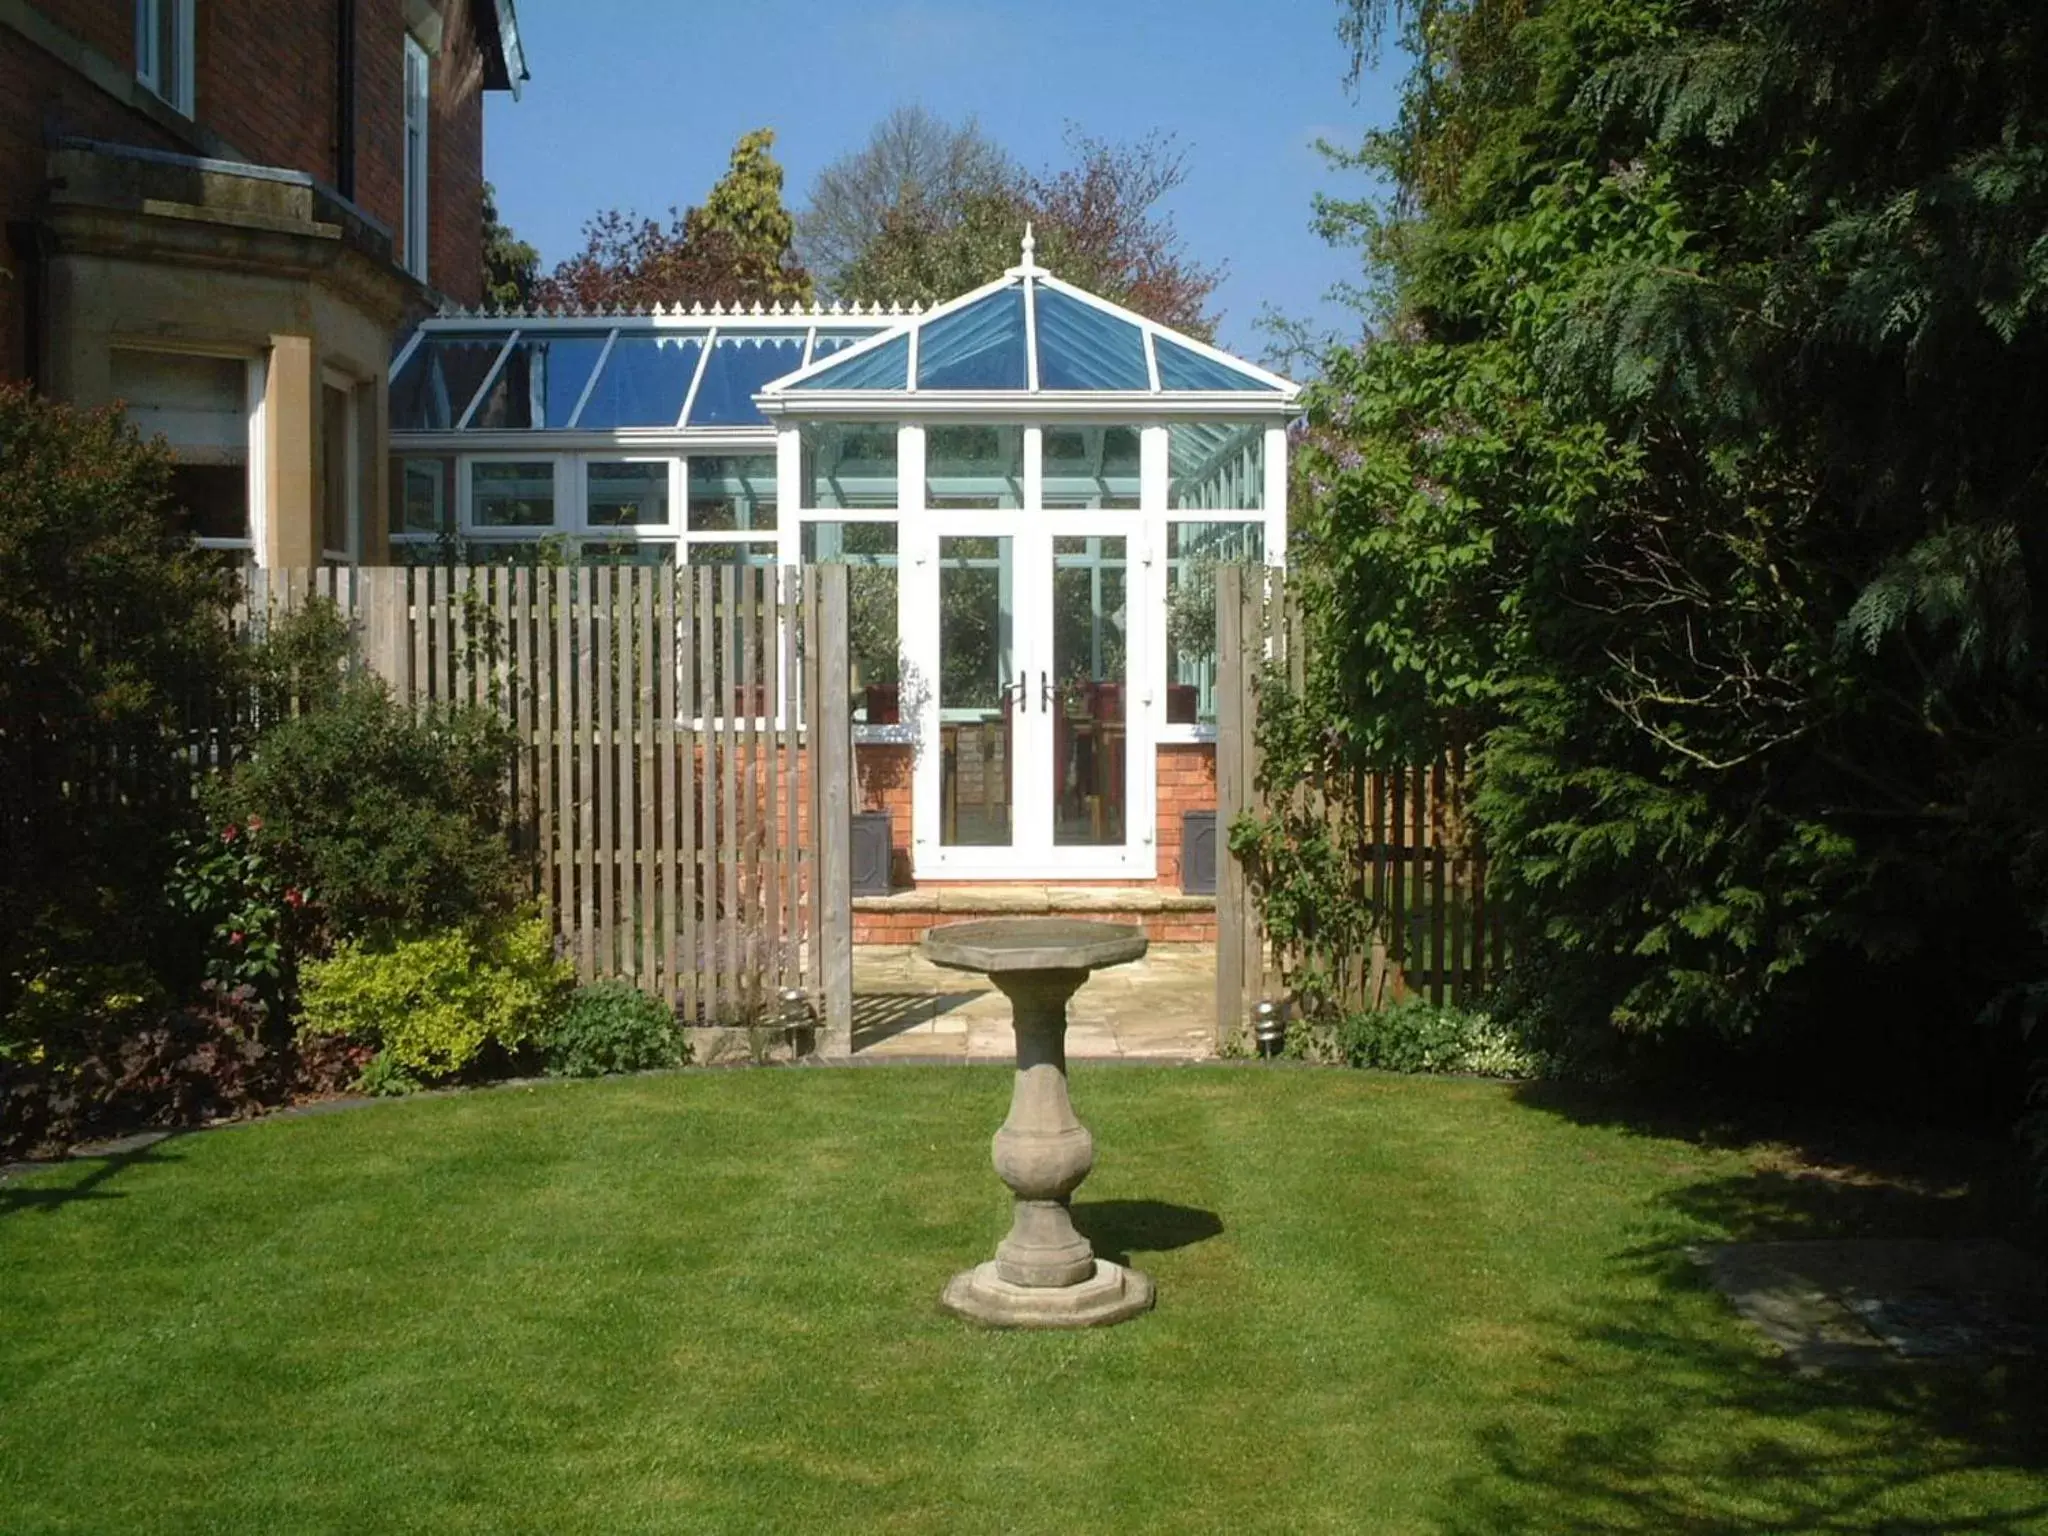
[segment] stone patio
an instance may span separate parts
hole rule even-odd
[[[1014,1050],[1008,1001],[983,978],[930,965],[912,946],[857,946],[854,951],[854,1049],[861,1058],[995,1063],[1011,1061]],[[1214,1056],[1215,949],[1208,944],[1154,944],[1141,960],[1094,974],[1071,999],[1066,1051],[1071,1060],[1197,1061]]]

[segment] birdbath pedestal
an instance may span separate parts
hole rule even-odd
[[[1148,944],[1142,930],[1119,924],[1045,918],[1024,918],[954,924],[929,931],[922,952],[937,965],[983,973],[1011,1000],[1017,1068],[1008,1118],[993,1139],[994,1170],[1015,1195],[1013,1225],[992,1260],[953,1277],[941,1300],[947,1310],[978,1323],[999,1326],[1070,1328],[1116,1323],[1149,1308],[1155,1299],[1152,1281],[1137,1271],[1098,1257],[1070,1219],[1069,1198],[1093,1166],[1093,1139],[1074,1115],[1069,1098],[1065,1057],[1066,1006],[1092,970],[1140,959]]]

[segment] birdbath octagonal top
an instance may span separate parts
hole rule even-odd
[[[1013,918],[951,924],[928,931],[921,944],[925,956],[937,965],[995,976],[1021,972],[1090,970],[1134,961],[1146,954],[1147,940],[1142,928],[1114,923],[1060,918]]]

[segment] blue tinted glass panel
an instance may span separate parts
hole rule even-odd
[[[1023,292],[1020,286],[995,292],[960,310],[923,325],[919,336],[918,387],[922,390],[1023,390],[1028,386]]]
[[[690,411],[689,426],[762,425],[766,419],[755,406],[751,397],[767,383],[797,370],[802,364],[805,337],[800,333],[762,337],[718,337]]]
[[[1038,333],[1040,389],[1060,391],[1147,391],[1149,384],[1141,329],[1136,325],[1040,284],[1034,299]]]
[[[679,421],[688,389],[702,353],[702,341],[695,337],[621,335],[615,344],[577,424],[582,429],[655,426],[672,427]]]
[[[604,347],[606,332],[589,334],[543,333],[525,335],[513,348],[470,419],[471,429],[564,428],[568,423]]]
[[[907,388],[908,370],[908,335],[898,335],[870,351],[833,362],[828,368],[790,387],[797,389],[835,390],[846,389],[879,390],[903,390]]]
[[[423,340],[390,387],[390,422],[394,431],[450,431],[460,420],[504,346],[509,332]]]
[[[1270,391],[1272,386],[1247,373],[1197,353],[1158,335],[1155,340],[1157,362],[1162,388],[1168,390],[1215,390]]]

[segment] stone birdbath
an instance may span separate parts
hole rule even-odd
[[[1116,1323],[1151,1307],[1155,1293],[1149,1276],[1094,1255],[1090,1242],[1072,1225],[1069,1198],[1093,1166],[1093,1139],[1072,1113],[1064,1056],[1067,1002],[1095,969],[1135,961],[1148,945],[1141,929],[1112,923],[1041,918],[955,923],[926,933],[923,954],[937,965],[983,973],[1011,1000],[1017,1071],[1008,1118],[992,1140],[995,1171],[1015,1196],[1013,1224],[992,1260],[955,1276],[943,1293],[944,1308],[969,1320],[996,1326],[1067,1328]]]

